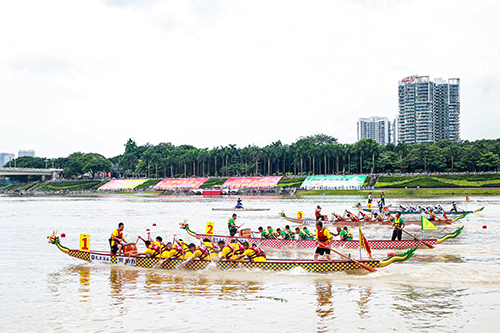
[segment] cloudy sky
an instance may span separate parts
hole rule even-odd
[[[104,1],[23,1],[0,2],[0,152],[16,153],[20,149],[35,149],[38,157],[66,156],[74,151],[97,152],[109,157],[121,154],[128,138],[133,138],[138,144],[168,142],[211,148],[232,143],[241,147],[250,144],[263,146],[277,140],[290,144],[301,136],[323,133],[337,137],[342,144],[356,141],[356,122],[358,117],[383,116],[393,119],[397,113],[397,84],[402,78],[413,74],[428,75],[432,78],[461,78],[461,138],[469,140],[500,137],[500,57],[500,5],[498,1],[381,0],[309,1],[211,1],[207,0],[185,1],[108,0]]]

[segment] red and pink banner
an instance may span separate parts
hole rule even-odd
[[[147,181],[147,179],[129,179],[125,180],[112,180],[109,182],[99,187],[98,190],[128,190],[133,189],[138,186]]]
[[[276,176],[274,177],[232,177],[228,178],[226,182],[223,185],[223,187],[235,188],[246,187],[275,187],[282,178],[281,176]]]
[[[153,189],[156,190],[181,189],[198,189],[202,184],[206,182],[209,178],[168,178],[164,179],[156,185],[155,185]]]

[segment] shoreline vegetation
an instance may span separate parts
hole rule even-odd
[[[366,197],[370,191],[375,197],[384,191],[387,196],[394,196],[403,197],[407,196],[420,197],[440,196],[493,195],[500,195],[500,174],[493,174],[450,174],[428,175],[409,175],[405,176],[397,175],[392,176],[384,175],[377,177],[374,185],[360,189],[339,190],[327,189],[310,190],[300,189],[302,183],[307,177],[284,177],[278,184],[278,188],[296,188],[295,196],[325,195]],[[164,192],[152,190],[153,186],[160,182],[160,179],[149,179],[134,189],[110,191],[98,191],[97,189],[110,180],[83,180],[35,182],[24,184],[16,184],[0,186],[0,193],[15,194],[19,193],[44,195],[45,194],[103,194],[108,193],[121,194],[145,192],[149,195],[159,195]],[[221,186],[227,178],[211,178],[199,188],[208,189]],[[369,175],[367,182],[373,177]]]

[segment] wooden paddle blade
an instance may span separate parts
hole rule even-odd
[[[363,268],[371,272],[376,272],[378,271],[374,268],[370,266],[365,264],[352,259],[351,260],[356,263]]]

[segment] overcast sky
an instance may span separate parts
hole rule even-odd
[[[432,78],[461,78],[461,139],[500,138],[500,58],[500,3],[496,1],[440,1],[436,0],[370,1],[270,1],[139,1],[66,1],[1,1],[0,6],[0,107],[1,113],[0,152],[16,153],[20,149],[36,149],[36,156],[47,157],[66,156],[75,151],[101,153],[110,158],[122,153],[127,139],[132,137],[138,144],[167,142],[210,148],[233,143],[240,147],[252,144],[263,146],[278,140],[289,144],[301,136],[323,133],[337,137],[342,144],[356,141],[356,122],[358,117],[385,116],[393,119],[397,114],[397,82],[409,75],[428,75]]]

